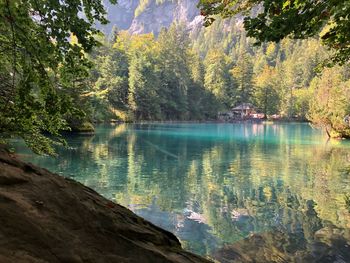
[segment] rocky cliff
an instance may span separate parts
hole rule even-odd
[[[48,262],[52,263],[59,262],[119,262],[210,262],[205,259],[183,250],[177,238],[172,234],[155,226],[149,222],[134,214],[129,210],[102,197],[92,190],[76,182],[51,173],[44,169],[23,162],[11,156],[0,148],[0,262],[4,263],[11,262]]]
[[[163,27],[169,27],[174,22],[185,23],[190,31],[202,25],[202,19],[199,10],[196,6],[199,0],[119,0],[117,5],[111,5],[106,0],[105,4],[107,9],[110,24],[103,28],[102,29],[108,34],[114,24],[120,29],[127,30],[132,34],[139,34],[152,32],[157,35]]]

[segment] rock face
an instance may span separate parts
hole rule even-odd
[[[117,5],[111,5],[108,0],[106,2],[105,0],[105,5],[107,12],[108,16],[107,17],[110,22],[107,26],[99,27],[107,33],[109,33],[113,25],[116,25],[119,29],[124,30],[128,30],[130,27],[134,19],[135,11],[139,4],[139,0],[119,0]]]
[[[210,262],[205,259],[183,250],[177,238],[172,234],[155,226],[134,214],[129,210],[102,197],[92,190],[75,181],[69,180],[33,165],[22,162],[0,149],[0,263],[13,262],[139,262]]]
[[[117,5],[112,5],[107,2],[105,3],[108,13],[108,17],[110,24],[102,29],[108,34],[114,24],[120,29],[127,30],[132,34],[140,34],[153,32],[156,36],[163,27],[169,27],[173,22],[184,23],[190,31],[202,26],[202,19],[198,8],[197,7],[198,0],[142,0],[144,1],[136,0],[119,0]]]

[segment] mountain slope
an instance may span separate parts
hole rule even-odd
[[[105,4],[107,9],[110,24],[102,28],[107,34],[115,24],[120,30],[127,30],[132,34],[140,34],[153,32],[156,36],[163,27],[169,27],[174,22],[185,23],[190,30],[202,25],[202,19],[199,10],[196,6],[198,1],[196,0],[119,0],[117,5],[112,5],[106,2]]]

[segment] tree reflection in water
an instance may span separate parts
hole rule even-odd
[[[198,253],[214,257],[223,262],[249,261],[254,262],[342,262],[350,261],[349,249],[350,239],[350,214],[347,208],[345,196],[350,193],[350,143],[333,141],[326,144],[322,133],[313,130],[306,124],[154,124],[132,125],[123,124],[114,126],[99,126],[94,137],[68,137],[71,149],[59,149],[60,157],[55,159],[30,155],[26,158],[55,172],[71,176],[109,198],[127,206],[135,212],[156,224],[176,234],[186,248]],[[25,149],[18,147],[23,154]]]
[[[213,253],[213,257],[223,263],[230,262],[349,262],[350,258],[350,230],[337,228],[330,222],[322,222],[314,208],[314,202],[308,199],[304,212],[298,213],[297,220],[300,220],[298,231],[290,231],[281,227],[274,227],[269,231],[257,234],[252,234],[240,241],[230,245],[226,245]]]

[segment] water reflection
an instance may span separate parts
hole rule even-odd
[[[223,262],[252,261],[288,262],[298,258],[308,262],[334,260],[350,261],[347,247],[350,243],[350,214],[345,202],[345,194],[350,193],[350,144],[339,141],[326,143],[322,133],[313,130],[306,124],[157,124],[130,125],[123,124],[112,126],[99,126],[94,137],[68,137],[70,150],[59,149],[60,155],[57,159],[32,155],[19,146],[24,158],[59,173],[73,177],[107,197],[127,206],[135,212],[156,224],[176,234],[186,248],[198,253],[215,257]]]

